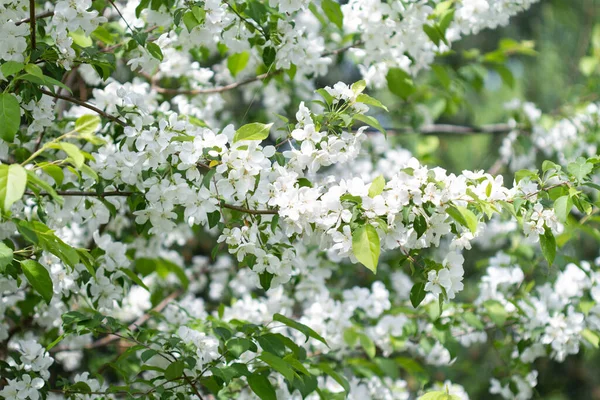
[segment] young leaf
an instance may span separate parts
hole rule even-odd
[[[261,141],[267,138],[269,135],[270,128],[272,127],[273,123],[269,124],[255,123],[251,123],[243,126],[238,129],[235,134],[233,139],[233,143],[244,140],[257,140]]]
[[[156,43],[152,42],[147,42],[146,47],[148,51],[152,56],[162,62],[164,57],[161,49]]]
[[[11,93],[0,93],[0,138],[5,141],[11,143],[14,141],[15,134],[19,130],[21,117],[20,116],[20,106],[18,101]]]
[[[22,198],[27,184],[27,172],[20,164],[12,164],[10,165],[0,164],[0,206],[3,211],[8,211],[12,205],[14,203]]]
[[[270,366],[276,371],[283,375],[289,382],[293,382],[295,373],[283,359],[269,352],[264,351],[259,357],[260,361],[261,360]]]
[[[326,340],[311,328],[294,320],[287,318],[281,314],[277,313],[273,315],[273,320],[283,323],[288,326],[303,333],[306,337],[306,341],[308,341],[308,338],[311,337],[319,341],[328,346]]]
[[[593,164],[586,161],[583,157],[579,157],[576,161],[569,163],[567,167],[568,172],[573,175],[576,179],[580,181],[586,178],[593,169]]]
[[[250,56],[249,52],[243,52],[241,53],[237,53],[232,55],[228,57],[227,62],[227,66],[233,77],[235,77],[247,66]]]
[[[374,179],[369,188],[368,195],[372,198],[382,193],[386,183],[384,178],[383,175],[380,175]]]
[[[358,95],[356,100],[358,103],[362,103],[365,104],[384,109],[386,111],[388,111],[388,108],[382,103],[378,100],[366,94],[362,93]]]
[[[387,135],[387,133],[383,127],[380,124],[377,119],[374,118],[374,117],[362,114],[356,114],[355,116],[354,114],[354,119],[365,123],[375,128],[379,131],[385,135]]]
[[[343,13],[340,5],[337,1],[333,0],[323,0],[321,4],[324,12],[331,22],[333,22],[339,29],[343,29]]]
[[[563,223],[566,223],[568,216],[573,205],[573,203],[569,195],[564,195],[555,200],[554,206],[554,210],[558,220]]]
[[[13,259],[13,250],[2,242],[0,242],[0,273],[4,272],[5,267],[11,263]]]
[[[78,118],[75,123],[75,130],[79,133],[83,135],[91,135],[96,132],[100,124],[101,120],[99,116],[97,115],[86,114]]]
[[[22,270],[30,285],[40,294],[47,304],[50,304],[53,294],[53,285],[52,280],[48,271],[44,266],[33,260],[25,260],[21,262]]]
[[[380,252],[380,240],[376,229],[370,225],[363,225],[354,231],[352,237],[352,248],[355,256],[359,262],[360,262],[374,273],[376,273]]]
[[[20,62],[12,61],[6,61],[8,62],[4,62],[0,67],[0,70],[4,76],[5,77],[7,77],[15,74],[23,70],[24,68],[24,64]]]
[[[540,242],[540,246],[543,254],[549,265],[552,265],[555,258],[556,252],[556,242],[555,238],[550,229],[546,226],[544,234],[539,235]]]

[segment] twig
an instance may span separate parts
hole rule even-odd
[[[394,128],[383,128],[390,135],[414,134],[429,135],[461,135],[484,134],[506,134],[518,128],[516,128],[507,124],[494,124],[478,126],[472,125],[433,124],[415,128],[406,127]],[[369,127],[364,131],[367,133],[374,133],[379,132],[376,128]]]
[[[76,196],[99,197],[122,196],[127,197],[136,194],[143,194],[142,192],[124,191],[112,191],[99,193],[90,191],[56,191],[56,194],[63,196]],[[261,215],[273,215],[278,214],[277,209],[263,209],[253,210],[238,206],[225,203],[221,203],[221,207],[250,214]],[[39,196],[50,196],[50,193],[40,191]],[[24,195],[35,196],[35,193],[28,191]]]
[[[282,70],[278,70],[270,73],[264,73],[247,79],[222,86],[212,88],[202,89],[194,89],[186,90],[166,88],[155,86],[155,90],[160,93],[165,94],[175,94],[173,95],[181,94],[192,95],[205,94],[209,94],[218,93],[234,89],[241,86],[246,85],[250,83],[263,80],[269,77],[274,76],[282,72]]]
[[[337,55],[346,51],[352,48],[360,47],[363,43],[362,41],[358,41],[351,44],[341,48],[326,52],[325,52],[320,55],[324,57],[324,56]]]
[[[49,11],[34,16],[35,20],[43,19],[54,15],[54,13],[53,11]],[[16,26],[18,26],[25,23],[29,23],[31,19],[32,18],[26,18],[28,19],[24,19],[15,23]]]
[[[204,89],[191,89],[187,90],[164,88],[155,85],[154,88],[157,92],[164,94],[170,94],[177,95],[179,94],[190,95],[209,94],[225,92],[256,81],[261,81],[275,75],[282,73],[284,70],[276,70],[276,71],[264,73],[241,81],[232,83],[227,85]],[[363,42],[357,42],[338,49],[322,53],[321,56],[336,55],[346,51],[351,48],[360,46]]]
[[[56,94],[44,89],[39,89],[42,93],[52,97],[70,102],[91,110],[106,118],[111,120],[123,126],[127,126],[127,123],[123,121],[116,117],[110,115],[96,107],[90,104],[75,98],[69,96],[65,96],[60,94]]]
[[[183,376],[186,381],[191,387],[193,391],[200,400],[203,400],[203,398],[198,389],[192,380],[183,372]]]
[[[29,3],[30,19],[29,17],[30,29],[30,33],[31,41],[32,53],[36,48],[36,25],[35,4],[35,0],[30,0]]]
[[[177,290],[164,299],[156,306],[133,322],[127,327],[131,332],[136,330],[151,318],[151,314],[155,312],[159,313],[172,301],[180,295],[182,294],[182,290]],[[105,346],[119,339],[119,335],[115,333],[114,334],[110,334],[98,340],[84,346],[85,349],[92,349]],[[50,352],[58,352],[72,350],[67,346],[61,346],[50,349]]]

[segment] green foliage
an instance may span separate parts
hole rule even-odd
[[[48,271],[44,266],[33,260],[25,260],[21,262],[21,268],[30,285],[39,293],[47,304],[50,304],[53,296],[53,285],[52,280]]]
[[[352,249],[358,261],[360,262],[374,273],[376,273],[380,252],[380,241],[379,236],[375,228],[372,225],[368,224],[357,227],[352,234]]]
[[[246,140],[254,140],[261,141],[265,139],[269,136],[269,131],[273,124],[251,123],[243,126],[238,129],[235,134],[233,140],[234,143],[239,141]]]

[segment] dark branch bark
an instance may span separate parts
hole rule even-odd
[[[52,97],[70,102],[91,110],[106,118],[123,126],[127,126],[127,123],[114,116],[110,115],[96,107],[90,104],[80,100],[72,97],[54,93],[44,89],[39,89],[42,93]]]

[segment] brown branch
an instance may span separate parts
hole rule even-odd
[[[91,191],[56,191],[56,194],[63,196],[77,196],[100,197],[100,198],[114,196],[121,196],[125,197],[137,194],[143,194],[142,192],[124,191],[112,191],[99,193]],[[225,203],[221,203],[221,207],[250,214],[259,215],[274,215],[279,213],[276,209],[261,209],[255,210]],[[50,193],[40,191],[39,196],[50,196]],[[30,196],[35,196],[35,193],[28,191],[24,193]]]
[[[30,18],[29,18],[31,43],[32,53],[36,48],[36,25],[35,4],[35,0],[30,0],[29,3]]]
[[[505,124],[494,124],[478,126],[472,125],[433,124],[429,125],[425,125],[419,128],[402,127],[398,128],[384,128],[389,135],[413,134],[430,135],[460,135],[483,134],[506,134],[518,128]],[[365,131],[368,133],[374,133],[379,131],[374,128],[370,127]]]
[[[222,207],[229,209],[238,211],[250,214],[259,215],[274,215],[278,214],[278,210],[276,209],[253,210],[238,206],[232,205],[225,203],[221,205],[223,206]]]
[[[155,86],[154,89],[158,92],[164,94],[171,94],[176,95],[181,94],[190,95],[209,94],[218,93],[234,89],[247,84],[254,82],[263,80],[276,75],[282,72],[282,70],[278,70],[273,72],[261,74],[244,80],[232,83],[227,85],[204,89],[194,89],[186,90],[166,88]]]
[[[159,313],[176,298],[182,294],[183,290],[177,290],[165,298],[157,305],[149,311],[137,319],[128,326],[128,329],[133,332],[149,320],[154,312]],[[120,336],[116,334],[110,334],[98,340],[84,346],[84,349],[92,349],[105,346],[119,339]],[[72,350],[67,346],[61,346],[50,349],[50,352],[56,352]]]
[[[36,15],[34,15],[34,19],[37,20],[42,19],[53,16],[54,14],[53,10]],[[30,18],[24,19],[15,23],[16,26],[18,26],[25,23],[29,23],[31,20],[31,16]],[[31,14],[31,9],[30,11],[30,16]]]
[[[351,44],[341,48],[322,53],[321,55],[322,57],[334,55],[337,55],[346,51],[352,48],[360,47],[363,43],[362,41],[358,41]]]
[[[191,95],[210,94],[219,93],[231,90],[250,83],[263,80],[281,73],[284,71],[282,70],[276,70],[276,71],[264,73],[247,79],[222,86],[212,88],[200,89],[191,89],[187,90],[167,88],[156,86],[153,88],[159,93],[166,94],[179,95],[177,94]],[[363,42],[357,42],[338,49],[322,53],[321,56],[336,55],[346,51],[351,48],[360,46]]]
[[[108,114],[100,109],[90,104],[80,100],[72,97],[54,93],[44,89],[39,89],[42,93],[52,97],[70,102],[76,104],[93,111],[104,117],[113,121],[123,126],[127,126],[127,123],[123,121],[118,118]]]

